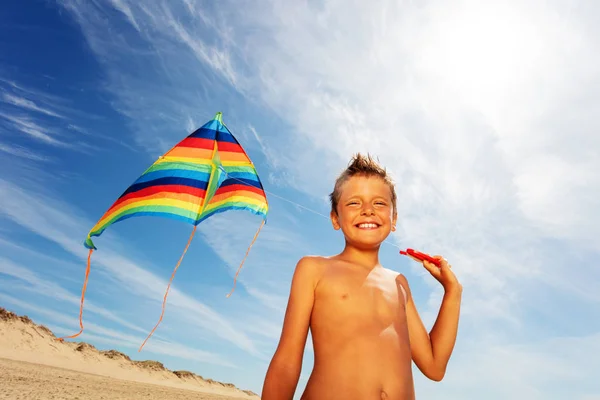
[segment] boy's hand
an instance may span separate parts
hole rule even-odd
[[[445,375],[447,366],[455,344],[457,333],[462,293],[462,287],[445,259],[439,255],[432,257],[439,260],[440,267],[428,261],[415,260],[423,265],[428,272],[443,286],[445,291],[436,322],[428,334],[419,316],[409,288],[408,292],[409,296],[406,308],[412,359],[424,375],[433,380],[438,381],[442,380]],[[409,287],[405,277],[401,277],[401,283]]]
[[[437,255],[432,257],[439,260],[440,260],[440,267],[439,267],[428,261],[424,260],[422,261],[412,257],[416,262],[422,263],[425,268],[444,288],[447,291],[451,289],[462,289],[462,287],[455,275],[451,269],[451,265],[440,255]]]

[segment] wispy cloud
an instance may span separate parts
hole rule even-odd
[[[96,138],[92,137],[82,138],[75,117],[82,113],[75,107],[69,106],[69,102],[64,98],[39,90],[30,88],[14,80],[0,78],[0,102],[3,106],[0,115],[0,127],[4,134],[2,140],[0,151],[25,160],[36,161],[46,161],[51,158],[41,155],[53,149],[62,149],[90,154],[90,150],[98,150],[97,146],[93,144]]]
[[[169,8],[164,8],[164,16],[167,27],[171,28],[175,39],[179,40],[187,46],[196,56],[199,60],[206,63],[226,77],[233,86],[236,86],[237,80],[237,75],[232,66],[228,52],[213,46],[208,46],[204,41],[193,36],[188,32],[187,28],[183,25],[174,17]]]
[[[0,117],[1,117],[10,122],[13,128],[30,136],[45,143],[58,146],[68,146],[67,144],[54,138],[50,133],[51,129],[45,128],[28,118],[22,116],[12,115],[5,113],[0,113]]]
[[[21,146],[0,143],[0,152],[2,152],[13,156],[27,159],[33,161],[40,161],[42,162],[51,160],[51,158],[40,154]]]
[[[12,108],[22,111],[28,111],[41,116],[52,117],[63,123],[68,120],[77,117],[84,117],[87,119],[98,120],[99,116],[88,110],[83,111],[68,98],[35,88],[28,84],[22,82],[17,79],[7,78],[10,74],[6,72],[5,77],[0,77],[0,90],[2,94],[0,100]]]
[[[42,156],[35,157],[33,153],[49,152],[55,148],[90,154],[101,149],[96,143],[101,142],[116,143],[132,151],[138,151],[127,143],[126,137],[115,138],[109,135],[97,133],[97,123],[101,118],[93,112],[83,108],[81,104],[74,104],[69,97],[69,91],[74,89],[62,87],[56,90],[62,95],[52,94],[50,90],[41,90],[30,86],[31,83],[23,83],[17,79],[0,78],[0,102],[3,106],[0,115],[0,128],[5,134],[2,140],[2,151],[26,159],[40,161]],[[26,80],[22,76],[19,80]],[[22,134],[27,135],[24,140]],[[93,126],[90,121],[94,122]]]
[[[124,14],[127,18],[129,22],[136,30],[140,31],[140,27],[138,25],[132,12],[130,7],[127,4],[127,3],[121,0],[110,0],[114,8],[115,8]]]
[[[6,103],[29,110],[38,112],[46,115],[55,117],[60,118],[65,118],[64,116],[53,111],[47,108],[42,107],[37,105],[33,100],[28,99],[8,93],[3,93],[3,101]]]

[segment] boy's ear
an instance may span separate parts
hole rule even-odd
[[[392,231],[394,231],[396,230],[397,218],[397,212],[394,212],[392,219]]]
[[[331,211],[330,216],[332,223],[333,227],[335,230],[339,230],[340,228],[339,219],[337,214],[333,211]]]

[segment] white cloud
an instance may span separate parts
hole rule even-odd
[[[130,8],[124,1],[120,0],[111,0],[112,6],[124,14],[128,20],[130,24],[136,28],[139,32],[140,29]]]
[[[47,115],[60,118],[65,118],[65,117],[51,110],[44,107],[38,106],[34,101],[18,96],[8,93],[3,93],[3,101],[6,103],[29,110],[38,112]]]
[[[550,339],[536,339],[524,345],[499,344],[488,341],[463,342],[450,363],[447,377],[440,385],[425,385],[424,379],[418,376],[422,388],[416,395],[430,399],[448,399],[485,398],[491,400],[513,398],[542,399],[584,399],[585,395],[600,393],[600,386],[592,375],[600,366],[598,358],[587,356],[599,350],[600,333],[576,337],[562,337]],[[477,393],[477,396],[465,397],[467,393]]]
[[[5,120],[10,121],[13,128],[26,134],[32,137],[48,144],[60,146],[68,146],[68,145],[54,138],[50,133],[51,130],[41,126],[29,118],[20,116],[3,113],[0,113],[0,117],[4,118]]]
[[[64,128],[64,123],[75,118],[81,118],[86,120],[97,121],[103,119],[93,110],[87,109],[81,110],[81,104],[76,104],[73,100],[68,97],[68,87],[61,91],[61,95],[52,94],[52,89],[56,89],[51,86],[47,86],[44,90],[32,87],[32,83],[23,84],[20,80],[26,80],[22,75],[12,72],[3,71],[4,77],[0,77],[0,91],[2,94],[0,100],[9,106],[8,108],[19,110],[23,112],[28,112],[31,117],[35,116],[42,117],[54,117],[43,121],[49,121],[57,123],[60,128]]]
[[[33,151],[27,149],[27,148],[20,146],[0,143],[0,151],[13,156],[27,159],[33,161],[49,161],[50,158]]]
[[[85,141],[81,139],[83,129],[75,125],[74,118],[79,117],[92,120],[97,118],[94,114],[71,106],[67,95],[60,97],[41,90],[33,89],[16,81],[0,78],[0,103],[3,107],[0,113],[0,129],[4,134],[0,144],[0,151],[25,160],[36,161],[57,161],[42,154],[57,149],[67,149],[78,152],[87,153],[98,148],[91,143],[98,138],[89,135]],[[16,166],[12,163],[7,163],[8,167],[17,173],[23,166]],[[111,138],[110,140],[123,145],[122,141]],[[73,135],[75,131],[80,134]],[[103,134],[100,139],[105,139]],[[39,145],[50,145],[45,147]]]

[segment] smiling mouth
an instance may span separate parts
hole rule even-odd
[[[370,230],[371,229],[375,229],[379,228],[380,225],[375,223],[361,223],[356,225],[356,227],[360,229]]]

